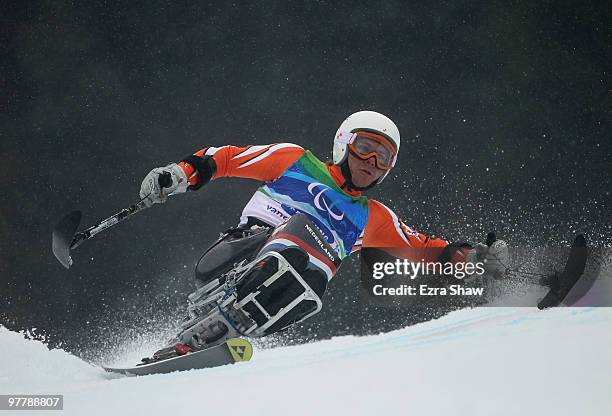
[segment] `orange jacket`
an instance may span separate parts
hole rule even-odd
[[[443,250],[449,244],[446,240],[430,237],[416,231],[407,225],[389,208],[380,202],[372,199],[368,199],[368,214],[367,223],[361,235],[352,248],[351,253],[364,248],[382,248],[396,257],[405,258],[415,261],[436,261]],[[304,154],[305,150],[300,146],[289,143],[279,143],[269,145],[236,147],[230,145],[219,147],[206,147],[196,152],[195,156],[204,157],[209,156],[212,160],[213,170],[209,173],[212,180],[224,177],[252,178],[268,183],[278,178],[295,162]],[[326,166],[329,174],[336,184],[342,188],[348,195],[359,196],[361,192],[348,189],[340,167],[328,162]],[[178,163],[187,175],[190,185],[197,186],[200,180],[198,171],[192,164],[185,162]],[[462,252],[456,253],[461,256]]]

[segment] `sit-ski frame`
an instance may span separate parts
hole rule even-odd
[[[265,331],[293,309],[304,299],[316,302],[316,309],[301,319],[306,319],[319,312],[323,306],[319,297],[286,259],[279,253],[275,251],[268,251],[251,262],[244,265],[244,260],[231,270],[222,276],[213,280],[188,296],[190,303],[187,310],[192,318],[181,326],[186,329],[190,328],[202,320],[200,312],[202,308],[207,307],[207,314],[216,309],[226,310],[230,307],[242,312],[249,322],[241,332],[245,335],[256,337],[264,335]],[[235,302],[236,298],[236,286],[249,271],[253,268],[255,264],[272,257],[278,259],[278,270],[263,282],[261,286],[268,287],[289,271],[287,278],[293,277],[304,288],[304,292],[291,301],[286,307],[280,309],[276,314],[272,315],[257,301],[256,296],[262,292],[258,290],[251,293],[239,302]],[[249,302],[253,303],[268,320],[265,324],[260,327],[251,318],[247,311],[242,308]]]

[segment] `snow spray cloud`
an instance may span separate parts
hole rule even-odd
[[[372,305],[392,307],[419,306],[428,305],[437,307],[494,306],[537,306],[542,309],[557,306],[612,306],[612,250],[608,248],[587,248],[585,240],[578,237],[572,247],[525,248],[509,248],[509,257],[504,260],[479,256],[463,256],[456,252],[452,255],[441,249],[407,249],[389,248],[361,250],[361,300]]]

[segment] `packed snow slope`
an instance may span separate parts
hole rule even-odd
[[[389,333],[365,337],[343,337],[304,345],[256,351],[251,362],[211,369],[142,377],[129,377],[112,375],[61,350],[49,350],[40,342],[25,340],[23,336],[0,327],[0,394],[64,394],[64,409],[60,415],[158,415],[181,414],[216,415],[228,414],[269,415],[357,414],[456,415],[612,415],[612,308],[562,308],[540,311],[530,308],[481,308],[454,312],[443,318]]]

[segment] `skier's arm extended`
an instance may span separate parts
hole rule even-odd
[[[197,189],[210,180],[225,177],[233,177],[250,178],[265,181],[270,181],[276,179],[304,153],[304,149],[297,145],[289,143],[279,143],[277,144],[239,147],[229,145],[221,147],[207,147],[184,159],[179,164],[187,177],[191,189]]]
[[[167,166],[153,169],[142,182],[140,194],[147,206],[165,202],[169,194],[184,192],[188,189],[197,190],[211,180],[223,177],[233,177],[250,178],[265,181],[272,181],[278,177],[304,153],[304,149],[297,145],[289,143],[278,143],[269,145],[236,147],[230,145],[219,147],[206,147],[189,156],[178,163],[172,163]]]
[[[444,263],[448,262],[457,263],[484,261],[486,271],[490,273],[501,273],[505,272],[509,259],[508,249],[505,241],[495,239],[494,233],[490,233],[487,237],[487,244],[478,243],[474,245],[466,242],[449,243],[445,240],[426,236],[412,229],[402,222],[393,211],[380,202],[373,200],[368,200],[369,218],[361,237],[353,248],[353,252],[365,248],[375,248],[382,249],[393,257],[407,259],[413,262],[437,262]]]
[[[469,247],[457,247],[450,252],[451,247],[446,240],[427,236],[414,230],[402,222],[394,212],[383,204],[374,200],[368,200],[369,218],[362,237],[353,248],[353,252],[362,248],[379,248],[384,250],[395,257],[416,261],[424,261],[428,262],[438,261],[445,250],[452,256],[452,261],[463,261]]]

